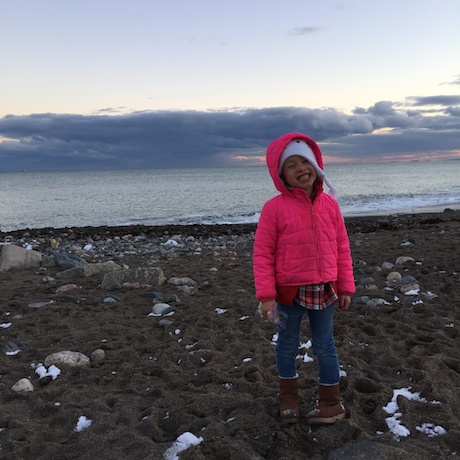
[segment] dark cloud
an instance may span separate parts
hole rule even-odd
[[[314,109],[294,107],[209,111],[151,111],[109,115],[105,114],[87,116],[71,114],[35,114],[24,116],[5,116],[0,123],[0,171],[32,170],[160,168],[224,166],[254,163],[253,157],[264,155],[265,149],[271,140],[286,132],[297,131],[306,133],[323,145],[325,155],[347,159],[366,158],[374,160],[385,157],[429,151],[446,152],[460,149],[460,109],[454,105],[448,105],[444,112],[427,115],[423,110],[405,110],[402,106],[386,101],[382,101],[369,108],[358,108],[349,114],[330,108]],[[443,101],[460,102],[457,96],[439,96]],[[417,98],[415,105],[423,105],[424,98]],[[247,157],[246,162],[234,158]],[[104,109],[104,113],[109,113],[111,109]]]
[[[407,99],[409,103],[414,106],[430,106],[437,105],[446,107],[451,106],[460,105],[460,95],[438,95],[440,96],[418,97],[412,97]]]

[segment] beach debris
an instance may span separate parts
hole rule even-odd
[[[51,248],[56,249],[59,247],[60,243],[60,242],[53,238],[51,238],[49,242],[51,247]]]
[[[34,390],[34,386],[30,380],[26,378],[22,378],[14,384],[11,388],[12,391],[19,393],[33,392]]]
[[[8,328],[12,326],[12,323],[10,322],[6,323],[4,323],[0,324],[0,328],[6,329],[7,328]]]

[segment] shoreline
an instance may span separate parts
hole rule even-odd
[[[169,235],[177,233],[186,233],[192,236],[210,236],[219,234],[242,235],[254,232],[257,227],[257,223],[237,223],[235,224],[186,224],[150,225],[138,224],[115,226],[102,225],[98,226],[66,227],[57,228],[51,227],[18,229],[10,231],[0,231],[0,242],[13,238],[19,238],[25,236],[33,238],[50,238],[57,235],[66,235],[72,238],[84,238],[96,234],[110,236],[122,236],[127,234],[138,235],[145,235],[149,237],[156,237]],[[364,232],[375,231],[379,229],[395,229],[404,226],[410,228],[426,223],[430,223],[450,221],[460,221],[460,209],[448,208],[429,207],[420,212],[387,213],[343,216],[349,232],[360,231]]]

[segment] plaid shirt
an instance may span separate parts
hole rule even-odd
[[[324,283],[312,285],[299,286],[295,299],[296,302],[305,308],[315,310],[321,310],[333,304],[338,300],[338,296],[335,292],[332,281],[328,283]]]

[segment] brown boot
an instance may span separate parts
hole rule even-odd
[[[308,413],[307,420],[310,425],[324,425],[333,424],[337,421],[342,421],[345,417],[345,410],[340,401],[340,397],[339,384],[330,386],[319,385],[319,398],[316,409]]]
[[[300,400],[298,388],[298,378],[286,379],[279,378],[280,398],[280,417],[282,423],[295,423],[299,422],[300,418],[299,400]]]

